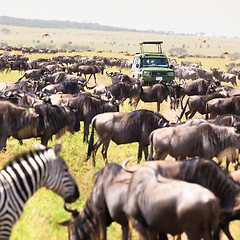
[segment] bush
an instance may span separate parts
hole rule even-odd
[[[229,54],[229,57],[234,58],[240,58],[240,52],[237,52]]]
[[[0,45],[1,47],[8,46],[8,43],[6,42],[1,42]]]
[[[10,34],[11,33],[10,29],[6,28],[1,28],[2,33],[5,34]]]

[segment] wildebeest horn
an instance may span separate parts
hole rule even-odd
[[[130,170],[126,168],[126,166],[128,163],[130,161],[134,158],[132,157],[129,158],[123,161],[122,166],[122,167],[125,171],[130,173],[134,173],[135,171]]]
[[[78,213],[77,209],[70,209],[66,207],[66,203],[64,200],[64,205],[63,206],[65,210],[73,214],[74,215],[78,215],[79,211]]]

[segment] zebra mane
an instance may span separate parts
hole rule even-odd
[[[35,152],[38,156],[41,152],[42,153],[46,151],[48,151],[49,148],[47,148],[43,150],[37,150],[33,151],[33,150],[23,152],[23,153],[18,154],[11,159],[7,162],[5,164],[2,169],[2,170],[6,170],[7,167],[12,165],[12,164],[16,162],[18,163],[22,160],[21,159],[27,160],[25,161],[28,161],[28,157],[29,155],[33,157],[33,155]]]

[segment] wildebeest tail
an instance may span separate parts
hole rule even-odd
[[[181,120],[186,110],[186,108],[189,102],[189,98],[188,98],[184,107],[181,113],[179,118],[178,118],[181,123]]]
[[[151,161],[153,158],[153,134],[151,134],[150,137],[150,152],[147,158],[147,161]]]
[[[96,119],[95,118],[92,122],[91,128],[91,132],[88,148],[87,159],[90,157],[93,150],[94,137],[94,133],[95,123]]]
[[[22,77],[20,77],[16,83],[19,83],[25,76],[25,72]]]

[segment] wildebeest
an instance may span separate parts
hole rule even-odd
[[[193,183],[197,183],[213,192],[219,199],[221,208],[223,210],[221,213],[221,218],[219,228],[221,228],[228,237],[228,239],[233,240],[229,231],[229,222],[234,220],[230,218],[240,219],[239,212],[240,189],[240,185],[235,183],[213,160],[206,159],[200,158],[195,158],[193,159],[189,159],[182,161],[152,161],[144,162],[131,168],[127,172],[133,172],[142,166],[149,166],[157,170],[163,177],[177,179]],[[218,231],[216,231],[214,239],[218,239]],[[128,161],[124,161],[123,166],[124,170],[126,168],[125,165]]]
[[[139,97],[134,104],[136,108],[140,99],[144,102],[157,102],[157,112],[161,111],[160,110],[160,105],[164,100],[166,101],[169,94],[169,90],[167,86],[163,84],[155,84],[151,86],[145,86],[141,87],[141,91]]]
[[[180,85],[173,81],[170,85],[166,85],[168,86],[170,102],[170,109],[174,109],[175,110],[179,107],[179,103],[181,103],[181,107],[183,108],[182,100],[183,100],[185,94],[182,87]]]
[[[207,240],[212,239],[212,231],[216,229],[218,225],[220,213],[220,208],[218,200],[212,192],[205,188],[197,184],[162,177],[155,169],[146,166],[138,169],[133,175],[130,181],[127,195],[127,199],[124,208],[125,212],[131,221],[134,228],[136,228],[140,235],[140,239],[147,240],[158,239],[159,233],[169,233],[174,236],[183,232],[187,234],[189,240],[198,240],[203,239]]]
[[[60,93],[67,94],[72,94],[79,93],[81,91],[85,91],[84,88],[87,85],[81,82],[75,81],[63,81],[61,82],[56,84],[52,84],[48,85],[42,89],[42,91],[43,93],[54,94],[58,92]]]
[[[77,111],[77,113],[76,111],[78,121],[84,121],[84,133],[83,142],[87,142],[88,140],[89,130],[89,126],[93,117],[94,117],[99,114],[106,112],[119,112],[119,106],[115,104],[110,101],[103,100],[95,97],[90,94],[86,93],[87,94],[80,94],[75,98],[73,98],[70,102],[70,106]]]
[[[110,77],[111,77],[112,83],[113,84],[120,83],[118,82],[123,82],[131,84],[134,84],[137,80],[137,79],[129,77],[127,74],[123,74],[120,72],[109,72],[111,73],[106,72],[107,76]]]
[[[237,86],[236,77],[236,75],[229,73],[228,73],[221,71],[217,70],[219,69],[213,68],[212,69],[213,75],[217,80],[227,82],[231,82],[233,86]]]
[[[240,116],[232,114],[228,114],[224,115],[221,115],[217,117],[218,118],[212,120],[212,121],[214,124],[219,125],[229,126],[233,127],[235,124],[240,122]]]
[[[30,125],[31,126],[35,128],[39,127],[38,126],[38,121],[39,115],[34,108],[28,108],[20,107],[8,102],[9,101],[1,101],[0,104],[0,150],[1,150],[6,147],[6,142],[8,137],[12,136],[28,129]]]
[[[95,157],[97,150],[103,143],[102,154],[105,163],[107,163],[107,152],[109,144],[111,140],[118,144],[125,144],[135,142],[139,142],[138,153],[138,160],[140,161],[142,157],[142,151],[144,151],[145,159],[147,159],[148,153],[149,138],[149,134],[155,129],[162,127],[166,127],[170,125],[170,122],[160,114],[147,110],[138,110],[133,112],[125,113],[105,113],[95,116],[92,120],[91,124],[92,126],[90,139],[88,149],[87,160],[92,155],[93,164],[95,165]],[[94,128],[97,133],[97,139],[94,145]]]
[[[107,95],[109,92],[115,99],[120,101],[122,102],[128,98],[132,98],[131,99],[135,98],[135,99],[139,98],[141,87],[139,82],[132,84],[124,82],[117,82],[119,83],[112,84],[108,86],[105,87]]]
[[[122,240],[128,240],[128,220],[125,214],[123,209],[125,202],[125,197],[127,192],[129,180],[132,174],[129,173],[122,169],[120,165],[113,163],[109,163],[97,173],[97,177],[95,183],[93,187],[90,195],[87,201],[83,210],[79,212],[73,212],[71,219],[63,223],[64,226],[68,226],[69,240],[78,240],[97,239],[106,240],[106,228],[114,221],[122,225]]]
[[[201,79],[199,79],[192,81],[187,81],[182,84],[180,84],[183,89],[185,94],[189,96],[196,95],[205,95],[210,87],[212,87],[212,85],[218,85],[219,83],[211,81],[210,81],[203,79],[199,78]]]
[[[95,82],[96,84],[96,75],[94,74],[99,73],[103,74],[105,67],[101,66],[93,65],[88,65],[90,66],[82,65],[84,66],[79,66],[79,74],[81,77],[83,73],[86,79],[86,75],[87,75],[91,74],[90,75],[87,81],[88,82],[93,74]]]
[[[80,131],[80,124],[76,117],[76,113],[70,110],[63,107],[58,106],[49,104],[43,104],[39,105],[35,105],[34,109],[38,116],[38,119],[35,119],[35,122],[29,123],[26,127],[21,129],[10,135],[14,137],[19,140],[26,139],[34,137],[41,137],[41,144],[47,146],[48,141],[52,138],[53,135],[57,134],[59,138],[61,136],[65,133],[66,129],[73,134],[76,131]]]
[[[216,92],[215,93],[208,95],[194,95],[187,98],[186,104],[179,118],[181,120],[182,117],[188,105],[189,109],[185,114],[186,119],[191,118],[198,112],[201,114],[205,114],[206,112],[206,104],[209,100],[217,98],[221,98],[225,97],[220,93]],[[190,117],[189,115],[190,113]]]
[[[205,70],[201,68],[200,68],[196,69],[196,70],[198,78],[202,78],[204,79],[211,80],[213,79],[213,75],[212,71],[208,70]]]
[[[44,68],[40,69],[30,69],[25,72],[22,77],[19,78],[17,82],[20,82],[24,77],[27,78],[38,80],[45,74],[48,70]]]
[[[55,73],[46,75],[43,79],[45,82],[50,82],[48,83],[55,84],[60,83],[64,81],[69,81],[78,82],[80,85],[81,83],[86,85],[86,80],[83,78],[79,76],[67,74],[66,72],[57,72]]]
[[[226,98],[221,98],[213,99],[207,102],[206,105],[206,119],[208,119],[208,115],[210,112],[210,118],[214,118],[219,115],[230,114],[240,115],[240,96],[232,96],[234,97]]]
[[[82,64],[78,63],[74,63],[69,65],[68,64],[67,70],[68,74],[77,73],[79,73],[79,66]]]
[[[223,157],[227,156],[230,159],[234,158],[236,153],[236,149],[240,149],[240,139],[239,128],[238,124],[234,127],[218,126],[214,124],[206,123],[201,123],[201,124],[189,127],[184,125],[180,126],[160,129],[155,130],[151,133],[150,138],[150,142],[151,148],[148,160],[151,160],[153,155],[153,147],[155,150],[155,154],[154,159],[165,159],[168,154],[175,158],[179,160],[185,159],[189,157],[204,157],[210,159],[217,157],[220,164]]]
[[[176,72],[176,76],[180,79],[184,79],[185,81],[185,79],[189,80],[190,79],[195,80],[197,79],[197,75],[196,71],[189,69],[185,67],[183,67],[179,68]]]

